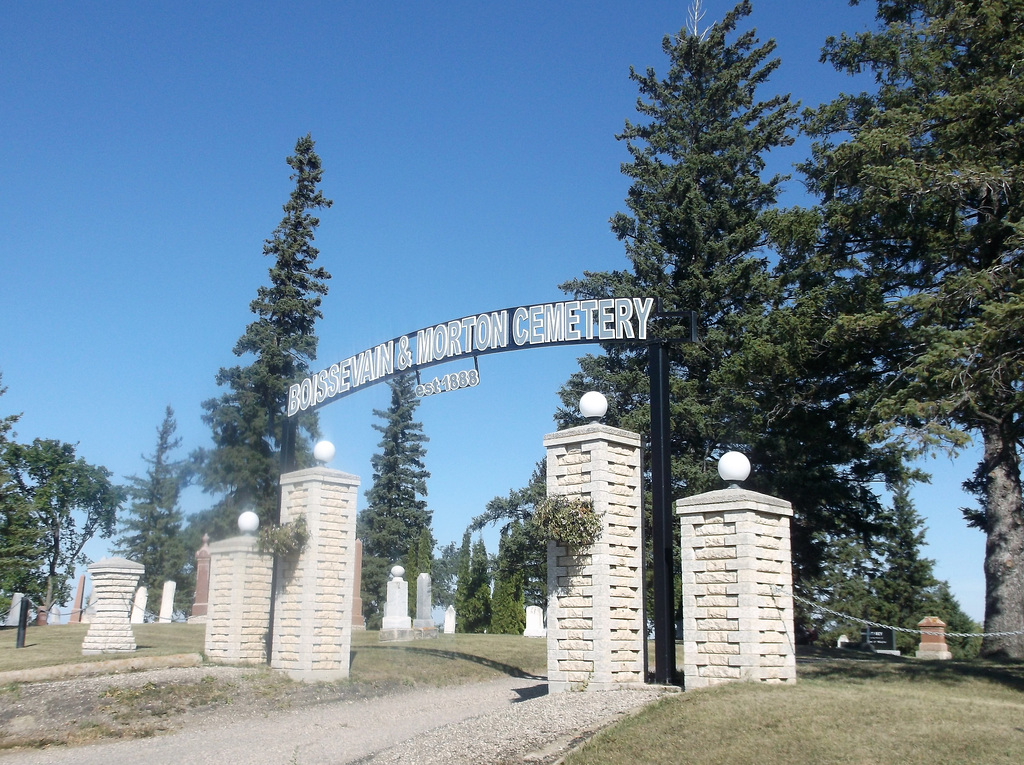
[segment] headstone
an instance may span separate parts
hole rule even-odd
[[[96,611],[97,592],[94,585],[88,597],[86,608],[82,611],[81,620],[84,623],[91,623]]]
[[[85,579],[85,575],[80,575],[78,582],[73,607],[73,609],[69,615],[69,623],[80,623],[82,620],[82,614],[84,599]]]
[[[176,582],[172,580],[168,580],[164,582],[159,619],[159,623],[170,623],[172,620],[174,600],[176,589]]]
[[[205,623],[208,612],[210,581],[211,554],[209,548],[209,534],[204,534],[202,538],[202,547],[195,553],[196,563],[196,581],[191,614],[188,619],[189,623]]]
[[[356,538],[355,543],[355,559],[352,614],[352,630],[365,630],[365,619],[363,615],[363,602],[361,596],[362,541]]]
[[[410,629],[412,625],[408,612],[408,584],[403,578],[405,570],[402,566],[395,565],[391,570],[391,578],[387,584],[387,596],[384,616],[382,622],[382,630],[399,629]]]
[[[417,578],[417,599],[416,618],[413,624],[414,628],[419,629],[435,629],[432,613],[432,584],[431,577],[429,573],[424,572],[419,574]]]
[[[876,653],[900,656],[900,652],[895,648],[895,635],[893,629],[886,627],[868,626],[861,629],[861,640],[863,644],[867,646]]]
[[[456,625],[456,613],[453,605],[449,605],[445,612],[444,625],[444,634],[454,634]]]
[[[922,633],[920,646],[915,656],[920,659],[945,660],[952,660],[952,654],[948,649],[945,637],[946,623],[937,617],[929,616],[917,624]]]
[[[845,648],[850,641],[848,637],[845,634],[841,634],[837,640],[836,648]]]
[[[543,610],[538,606],[528,606],[526,609],[526,624],[524,634],[525,637],[547,637],[547,632],[543,623]]]
[[[60,624],[61,612],[59,605],[54,602],[49,610],[47,620],[47,624],[50,625]]]
[[[19,622],[19,617],[21,605],[24,595],[17,592],[13,594],[10,609],[7,614],[5,621],[4,626],[9,627],[17,627]]]
[[[137,648],[130,621],[130,614],[132,599],[139,580],[145,570],[144,565],[122,558],[102,559],[87,567],[93,583],[93,590],[96,594],[95,613],[82,645],[82,654],[93,654],[113,652],[131,652]]]
[[[145,620],[145,613],[148,601],[148,588],[145,586],[140,586],[135,594],[132,610],[131,619],[131,624],[142,624]]]

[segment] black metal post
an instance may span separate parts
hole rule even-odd
[[[23,648],[25,644],[26,631],[27,627],[30,602],[27,596],[23,596],[20,605],[19,616],[16,635],[16,648]]]
[[[675,653],[674,604],[671,496],[672,490],[669,391],[669,366],[667,342],[654,342],[649,345],[649,366],[651,405],[651,456],[652,526],[655,650],[655,681],[660,684],[672,684],[675,677]]]

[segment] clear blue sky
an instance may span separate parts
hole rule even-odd
[[[22,412],[18,438],[51,437],[77,443],[81,457],[112,470],[117,480],[144,472],[166,404],[175,407],[184,452],[210,442],[200,418],[202,400],[218,395],[215,371],[236,361],[229,351],[252,317],[247,308],[269,267],[261,246],[279,221],[291,186],[286,160],[299,136],[311,132],[325,167],[323,190],[336,204],[323,213],[316,243],[332,278],[319,329],[321,366],[417,328],[488,310],[561,298],[557,284],[588,271],[625,267],[622,246],[609,231],[608,218],[623,207],[628,183],[618,170],[626,148],[613,137],[635,113],[636,89],[628,68],[666,70],[661,38],[685,25],[688,1],[538,2],[233,3],[186,0],[172,3],[5,3],[0,10],[0,366],[8,393],[0,399],[0,415]],[[574,350],[548,348],[482,358],[480,387],[427,399],[418,410],[428,436],[429,502],[439,543],[455,540],[490,498],[526,483],[553,423],[558,388],[576,366]],[[783,63],[770,88],[815,106],[851,83],[817,60],[825,36],[865,28],[873,6],[850,8],[845,0],[755,0],[752,20],[761,39],[776,38]],[[983,536],[964,526],[957,508],[972,501],[958,488],[977,460],[969,456],[935,462],[935,484],[914,494],[928,526],[928,553],[972,617],[983,614]],[[377,437],[371,409],[387,406],[387,387],[378,385],[321,409],[322,429],[339,450],[332,466],[360,476],[368,489]],[[807,149],[802,143],[772,159],[785,172]],[[733,2],[706,0],[706,24],[722,17]],[[203,509],[211,499],[190,490],[185,510]],[[795,180],[783,201],[804,202]]]

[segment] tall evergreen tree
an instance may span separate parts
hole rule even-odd
[[[132,501],[125,514],[120,520],[120,535],[115,542],[115,552],[146,567],[140,583],[148,587],[151,592],[159,592],[167,580],[176,582],[176,607],[183,611],[190,602],[194,585],[190,551],[186,548],[182,533],[183,516],[179,503],[180,493],[187,480],[187,463],[172,459],[172,453],[182,442],[175,436],[177,425],[172,407],[167,406],[164,419],[157,430],[157,442],[152,456],[143,458],[149,466],[144,477],[129,476],[128,496]]]
[[[822,234],[812,258],[857,297],[829,333],[843,342],[873,349],[872,365],[885,376],[871,405],[879,433],[896,437],[917,436],[926,444],[942,443],[955,449],[976,436],[983,446],[982,511],[971,516],[986,531],[986,632],[1024,632],[1024,536],[1019,453],[1024,427],[1022,272],[1024,197],[1024,142],[1020,141],[1024,96],[1019,79],[1024,46],[1024,0],[878,0],[878,31],[829,39],[822,55],[840,71],[874,73],[874,90],[840,97],[816,111],[807,127],[817,140],[806,168],[811,190],[821,196]],[[983,654],[1024,659],[1024,635],[1001,635],[985,639]]]
[[[423,528],[417,538],[412,542],[403,562],[409,587],[409,609],[411,614],[416,614],[418,599],[418,578],[421,573],[430,573],[433,580],[433,550],[435,543],[433,536],[429,528]]]
[[[467,632],[465,618],[470,611],[470,603],[472,592],[471,587],[472,557],[471,532],[467,529],[464,533],[458,555],[457,563],[456,584],[454,603],[456,614],[456,632]]]
[[[694,26],[662,41],[669,60],[667,76],[630,71],[642,94],[636,107],[645,121],[627,124],[619,139],[626,141],[632,161],[622,167],[632,181],[627,200],[629,212],[613,215],[611,228],[624,243],[631,270],[591,274],[562,286],[581,297],[650,295],[660,299],[663,311],[697,311],[699,341],[669,348],[672,477],[677,497],[720,487],[715,458],[733,448],[747,453],[755,469],[748,486],[788,499],[794,504],[793,543],[797,581],[809,581],[838,562],[827,539],[852,534],[868,539],[884,530],[884,507],[872,487],[904,477],[903,465],[892,450],[870,447],[861,436],[863,418],[848,393],[860,383],[843,346],[823,347],[817,305],[831,298],[826,289],[803,295],[787,290],[788,259],[771,269],[767,249],[782,228],[776,203],[782,176],[765,176],[765,157],[771,150],[791,143],[795,107],[786,96],[758,97],[779,64],[772,41],[760,45],[753,31],[737,32],[738,25],[751,11],[750,2],[741,2],[710,30]],[[562,424],[579,423],[574,407],[584,390],[599,389],[610,399],[606,422],[642,433],[651,431],[646,350],[624,346],[606,346],[603,355],[582,357],[580,370],[563,389]],[[655,320],[655,336],[670,338],[688,335],[689,328]],[[787,220],[790,237],[807,228],[805,219]]]
[[[371,459],[373,482],[366,494],[368,505],[358,514],[357,533],[363,543],[364,559],[363,568],[364,610],[368,618],[375,613],[382,611],[386,596],[387,573],[392,565],[404,561],[410,551],[417,548],[423,531],[430,532],[432,514],[426,504],[426,480],[430,474],[424,467],[425,443],[429,440],[422,430],[422,423],[413,420],[419,401],[414,392],[415,382],[413,376],[403,375],[390,380],[391,400],[388,410],[374,410],[374,414],[383,420],[382,424],[374,424],[373,428],[382,434],[378,452]]]
[[[294,155],[287,158],[295,186],[283,208],[285,216],[264,245],[264,254],[275,259],[269,270],[270,286],[260,286],[250,308],[256,316],[232,350],[236,356],[252,359],[248,365],[223,368],[217,373],[217,384],[229,389],[219,397],[204,402],[204,421],[211,427],[214,448],[199,455],[202,465],[201,481],[205,491],[224,495],[212,511],[194,520],[205,525],[212,537],[233,533],[237,514],[246,508],[256,510],[264,524],[278,520],[278,480],[282,469],[281,452],[285,439],[294,439],[299,463],[309,462],[309,444],[296,436],[298,426],[311,438],[317,435],[316,413],[301,414],[295,422],[283,418],[288,386],[307,375],[317,352],[316,320],[323,317],[320,308],[330,274],[315,263],[320,252],[312,245],[319,222],[313,211],[332,206],[319,189],[323,169],[309,134],[297,140]]]
[[[479,537],[473,544],[470,567],[465,599],[460,612],[457,605],[457,616],[461,625],[461,631],[468,633],[483,633],[489,630],[491,622],[491,586],[490,563],[483,538]]]
[[[459,555],[459,550],[454,541],[440,548],[439,554],[433,561],[431,570],[432,574],[433,595],[434,605],[446,608],[450,605],[454,606],[455,600],[455,588],[457,579]]]
[[[508,525],[500,537],[494,573],[494,591],[491,600],[491,615],[489,632],[500,634],[522,634],[525,629],[525,597],[524,588],[525,574],[520,565],[522,540],[525,536],[522,523],[515,521]]]

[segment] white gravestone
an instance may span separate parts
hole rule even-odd
[[[449,605],[445,612],[444,625],[444,634],[455,634],[456,616],[454,606]]]
[[[159,619],[159,623],[170,623],[172,620],[174,598],[176,590],[176,582],[172,580],[168,580],[164,582]]]
[[[417,578],[417,601],[416,618],[413,624],[414,628],[419,629],[432,629],[435,627],[432,614],[432,584],[431,577],[429,573],[424,572],[419,574]]]
[[[526,609],[526,624],[524,634],[525,637],[547,637],[547,632],[543,623],[543,610],[538,606],[528,606]]]
[[[408,613],[408,584],[403,578],[405,571],[403,567],[396,565],[391,570],[392,577],[387,586],[387,597],[382,626],[382,630],[401,629],[411,629],[411,619]]]
[[[145,620],[145,613],[148,602],[148,587],[142,586],[136,591],[133,603],[131,618],[131,624],[142,624]]]
[[[17,627],[19,622],[21,606],[22,601],[24,597],[22,593],[13,593],[11,604],[4,626],[11,627]]]
[[[53,625],[60,624],[61,614],[60,608],[55,602],[49,610],[47,618],[47,625]]]

